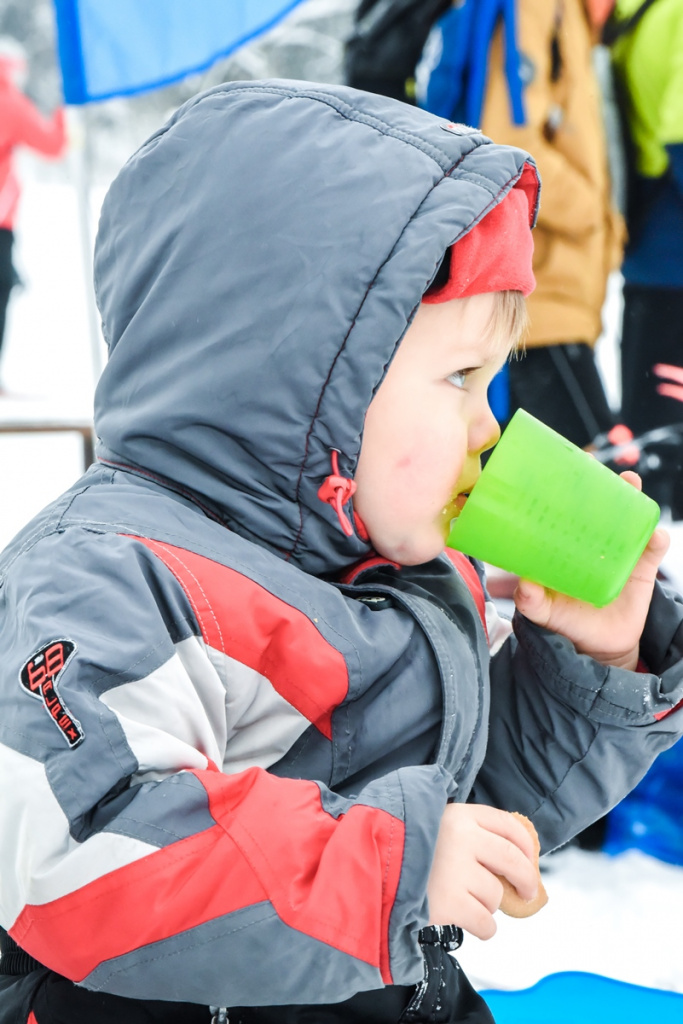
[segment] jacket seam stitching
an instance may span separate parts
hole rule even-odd
[[[651,719],[640,713],[612,701],[602,692],[609,676],[609,668],[605,666],[608,670],[598,690],[583,687],[577,682],[565,676],[563,672],[544,657],[541,653],[531,646],[526,644],[522,644],[537,669],[543,670],[548,674],[559,679],[570,692],[585,698],[591,697],[589,711],[593,711],[598,703],[605,705],[601,709],[603,713],[615,719],[627,717],[634,719],[640,719],[647,724]]]
[[[150,956],[137,959],[134,965],[135,970],[144,965],[167,960],[180,955],[188,948],[197,949],[215,942],[215,936],[201,941],[184,942],[179,948],[159,956]],[[262,901],[270,907],[270,911],[257,918],[239,926],[229,929],[222,934],[226,935],[233,935],[273,918],[279,918],[269,901]],[[115,970],[111,970],[106,973],[104,979],[97,985],[88,985],[92,991],[100,991],[112,979],[118,975],[126,973],[131,969],[127,966],[122,966]],[[212,922],[201,922],[196,928]],[[122,956],[130,956],[136,952],[134,949],[131,953],[126,954]],[[95,970],[103,965],[98,964]]]
[[[305,514],[300,499],[302,481],[310,450],[310,442],[318,417],[324,396],[338,361],[356,324],[359,315],[382,270],[391,257],[410,224],[414,221],[420,209],[431,195],[437,186],[457,168],[470,153],[461,156],[427,191],[406,224],[402,228],[385,260],[381,263],[363,295],[346,334],[332,361],[327,375],[322,385],[306,436],[303,453],[294,495],[294,500],[299,510],[299,527],[290,549],[285,556],[287,562],[292,558],[298,547],[304,528]],[[492,196],[491,202],[466,225],[462,229],[452,244],[462,237],[494,207],[496,199],[519,181],[522,171],[508,178],[495,194],[490,188],[486,189]],[[411,317],[419,305],[419,301],[411,312]],[[481,186],[481,182],[473,182]]]
[[[451,154],[432,143],[424,143],[420,146],[420,140],[409,133],[396,128],[375,115],[362,113],[343,100],[329,94],[313,90],[302,92],[270,86],[255,86],[224,89],[219,88],[198,98],[195,105],[211,100],[217,93],[233,96],[242,93],[252,94],[257,93],[286,97],[293,100],[313,100],[329,107],[347,120],[362,124],[412,147],[430,158],[440,166],[442,165],[436,154],[446,163],[452,158]],[[471,139],[474,144],[472,149],[486,145],[480,132],[458,137]]]

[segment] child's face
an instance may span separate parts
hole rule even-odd
[[[494,308],[493,294],[484,294],[437,304],[422,304],[402,341],[382,383],[368,409],[355,479],[357,484],[354,506],[364,523],[377,553],[405,565],[424,563],[442,552],[458,496],[468,493],[481,473],[480,455],[496,443],[501,433],[487,401],[487,387],[510,353],[508,341],[491,336],[489,328]]]

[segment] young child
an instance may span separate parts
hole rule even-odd
[[[657,531],[619,599],[599,611],[522,582],[512,636],[500,632],[473,563],[443,546],[449,519],[480,475],[480,455],[499,437],[486,388],[524,329],[523,295],[532,288],[530,231],[537,205],[537,177],[529,155],[400,103],[341,87],[277,81],[225,84],[188,102],[124,166],[103,204],[96,254],[96,287],[110,358],[95,397],[99,463],[15,538],[0,560],[0,664],[3,796],[0,822],[1,1022],[44,1024],[243,1021],[492,1021],[451,956],[463,929],[482,938],[493,936],[503,874],[526,900],[537,891],[531,839],[510,810],[530,816],[548,852],[617,803],[683,730],[681,643],[683,604],[653,582],[667,539]]]

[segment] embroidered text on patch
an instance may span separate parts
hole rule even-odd
[[[76,646],[71,640],[57,639],[48,643],[32,656],[22,669],[20,675],[21,685],[30,695],[42,701],[43,705],[71,748],[78,746],[85,737],[80,724],[71,714],[57,693],[57,681],[60,674],[76,650]]]

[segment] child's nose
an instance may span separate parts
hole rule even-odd
[[[487,403],[485,410],[473,423],[470,428],[469,447],[471,452],[480,455],[494,446],[500,438],[501,432],[499,425]]]

